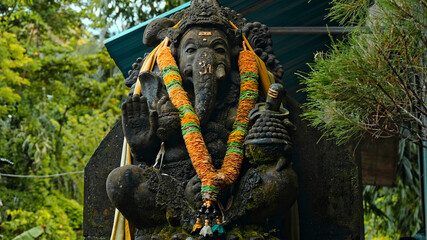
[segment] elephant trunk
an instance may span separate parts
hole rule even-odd
[[[201,48],[198,52],[195,59],[197,59],[193,65],[193,79],[195,99],[194,106],[196,112],[199,118],[202,125],[206,124],[215,106],[218,87],[218,80],[225,78],[226,74],[225,67],[223,64],[218,64],[216,60],[215,55],[212,50],[205,48]]]

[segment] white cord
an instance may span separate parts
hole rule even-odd
[[[164,142],[162,142],[161,145],[160,149],[156,157],[156,160],[154,166],[153,164],[153,168],[157,168],[156,167],[159,163],[159,159],[160,161],[159,171],[161,169],[163,162],[165,153]]]

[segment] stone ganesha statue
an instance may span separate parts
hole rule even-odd
[[[125,82],[133,89],[137,80],[141,83],[141,95],[131,93],[122,106],[123,131],[129,144],[134,165],[123,166],[112,171],[107,180],[107,193],[112,203],[138,230],[137,234],[140,239],[155,237],[159,239],[186,239],[181,232],[199,234],[199,238],[207,239],[215,234],[216,239],[226,235],[223,230],[229,231],[240,226],[257,225],[261,235],[268,219],[288,209],[297,197],[297,176],[291,167],[289,154],[291,143],[288,132],[293,126],[287,119],[288,111],[280,107],[284,93],[282,84],[273,84],[267,96],[259,90],[258,103],[249,114],[250,122],[241,125],[236,118],[242,111],[239,107],[245,96],[256,101],[254,95],[240,93],[241,77],[239,70],[239,54],[244,48],[242,32],[260,58],[265,62],[271,78],[279,82],[284,71],[273,53],[271,38],[266,27],[258,23],[249,23],[237,13],[220,5],[216,0],[193,0],[190,7],[168,18],[156,19],[147,26],[143,40],[147,46],[155,46],[168,36],[170,40],[170,54],[176,62],[176,67],[156,65],[153,70],[139,73],[144,59],[138,59]],[[194,155],[189,151],[188,138],[195,131],[201,136],[209,156],[208,164],[214,173],[218,173],[230,152],[242,156],[241,164],[236,159],[231,172],[239,177],[228,184],[222,184],[223,175],[217,174],[209,184],[204,181],[205,168],[195,164]],[[246,142],[240,142],[243,151],[236,150],[229,136],[237,131],[246,135]],[[186,128],[183,120],[190,109],[192,114],[199,117]],[[183,95],[188,96],[188,107],[177,107],[175,98],[184,99]],[[182,86],[172,80],[165,84],[169,75],[182,77]],[[176,84],[182,87],[184,94],[172,96]],[[238,126],[248,125],[246,129]]]

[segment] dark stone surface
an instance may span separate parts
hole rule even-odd
[[[333,142],[320,137],[323,135],[317,130],[309,126],[307,121],[303,121],[299,116],[302,112],[299,104],[289,98],[287,107],[290,112],[290,121],[296,125],[296,132],[292,135],[293,147],[293,166],[299,177],[299,194],[298,199],[300,223],[300,229],[301,239],[331,240],[346,239],[364,239],[363,220],[362,191],[361,173],[360,166],[344,147],[339,147]]]
[[[106,180],[108,175],[112,170],[120,165],[121,154],[122,150],[123,138],[122,125],[120,120],[107,135],[100,144],[92,156],[85,168],[84,185],[84,205],[83,234],[87,240],[109,239],[113,223],[115,209],[109,200],[106,191]]]
[[[299,116],[301,112],[299,104],[289,98],[287,107],[290,111],[291,121],[297,126],[297,131],[292,134],[293,144],[293,167],[299,176],[299,194],[298,198],[301,239],[363,239],[363,214],[361,188],[360,167],[343,147],[337,147],[333,142],[323,139],[319,140],[321,136],[320,132],[313,128],[308,126],[306,121],[302,121]],[[87,240],[108,239],[111,232],[114,211],[105,191],[105,181],[110,171],[119,165],[123,137],[120,121],[102,142],[92,157],[85,170],[84,234]]]

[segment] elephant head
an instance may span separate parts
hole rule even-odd
[[[236,29],[231,25],[228,17],[231,13],[231,9],[226,9],[221,6],[218,0],[193,0],[189,9],[183,11],[167,19],[163,18],[157,19],[151,22],[147,27],[145,31],[143,40],[144,44],[151,46],[156,46],[164,37],[169,37],[171,45],[171,51],[177,62],[183,81],[184,88],[187,92],[202,125],[207,123],[215,107],[215,105],[221,97],[217,98],[219,86],[231,79],[231,69],[236,68],[237,58],[242,43],[241,31]]]
[[[183,35],[176,53],[179,67],[183,80],[183,84],[188,93],[189,97],[193,104],[195,110],[198,115],[202,125],[206,123],[210,116],[214,108],[217,98],[218,85],[221,81],[225,81],[230,72],[230,61],[231,55],[229,42],[227,36],[220,30],[213,28],[194,27],[187,30]]]

